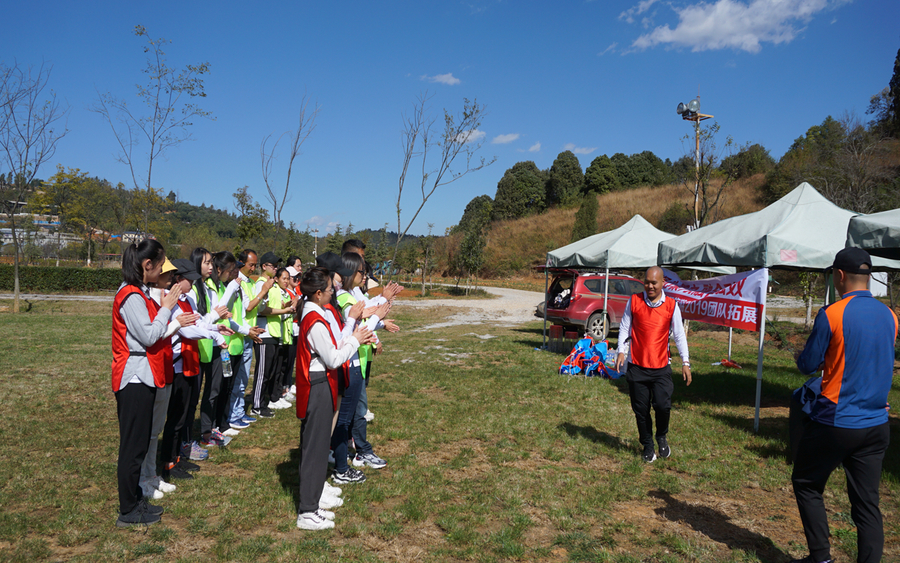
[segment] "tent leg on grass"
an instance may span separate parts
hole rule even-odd
[[[729,327],[728,349],[728,353],[727,358],[730,362],[732,358],[732,346],[733,328]]]
[[[761,388],[762,380],[763,358],[763,351],[766,319],[767,297],[764,297],[762,312],[762,318],[759,336],[758,356],[757,365],[756,400],[755,405],[754,433],[758,433],[760,416]]]
[[[549,270],[545,266],[545,288],[544,295],[545,297],[543,313],[543,328],[542,332],[543,338],[542,350],[547,350],[547,311],[548,305],[547,301],[548,285],[548,274]],[[547,257],[549,263],[549,254]]]

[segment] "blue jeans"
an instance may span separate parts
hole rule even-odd
[[[373,453],[373,447],[367,440],[367,422],[365,418],[368,408],[366,383],[364,380],[351,427],[351,435],[354,440],[357,454],[369,454]]]
[[[253,354],[253,341],[249,338],[245,338],[244,343],[243,356],[243,361],[233,376],[235,379],[231,394],[230,415],[230,421],[235,423],[240,421],[245,415],[245,403],[244,399],[245,393],[249,380],[249,368],[252,362]]]
[[[348,466],[347,460],[348,454],[348,448],[347,444],[349,437],[351,425],[354,419],[361,392],[364,388],[361,371],[357,359],[351,361],[351,366],[349,370],[349,383],[340,402],[337,422],[331,440],[331,447],[333,451],[335,462],[335,472],[342,473],[347,472]]]

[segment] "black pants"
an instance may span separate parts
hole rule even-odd
[[[202,380],[202,375],[195,375],[197,376],[186,377],[190,390],[184,425],[180,434],[181,442],[190,444],[194,440],[193,433],[193,428],[195,420],[197,407],[200,395]]]
[[[668,434],[671,405],[671,398],[674,388],[670,365],[660,369],[651,369],[643,368],[634,364],[630,364],[626,373],[632,409],[635,415],[639,436],[640,443],[645,447],[653,445],[653,423],[650,410],[652,406],[656,414],[657,437],[664,437]]]
[[[254,378],[253,399],[253,408],[258,410],[263,408],[267,408],[272,394],[272,390],[275,382],[274,378],[277,361],[277,340],[272,338],[262,339],[262,344],[254,344],[255,353],[257,358]]]
[[[175,373],[173,379],[165,426],[160,447],[160,453],[163,469],[167,469],[169,464],[175,463],[179,455],[180,446],[178,438],[181,434],[187,419],[191,390],[189,379],[196,379],[196,377],[186,378],[183,373]]]
[[[284,358],[284,363],[282,367],[282,375],[280,395],[284,395],[294,383],[296,377],[294,368],[297,351],[297,346],[295,341],[294,343],[286,346],[286,350]]]
[[[151,436],[152,416],[156,392],[156,388],[139,383],[131,383],[126,385],[121,390],[115,393],[117,404],[120,438],[117,474],[120,514],[126,514],[132,511],[142,499],[142,493],[139,483],[142,463],[148,451]]]
[[[200,405],[201,417],[201,433],[203,439],[207,439],[213,428],[215,423],[216,413],[216,405],[221,392],[223,380],[223,368],[220,353],[222,350],[216,347],[213,350],[213,357],[210,363],[201,362],[201,375],[203,378],[203,392]]]
[[[316,511],[322,493],[328,470],[328,456],[331,433],[331,427],[334,411],[330,385],[328,383],[325,372],[312,372],[310,376],[311,387],[306,416],[301,422],[301,433],[299,470],[300,482],[299,487],[300,497],[298,513]]]
[[[792,476],[793,487],[810,552],[815,562],[831,559],[827,516],[822,495],[829,476],[839,465],[843,465],[846,476],[852,518],[857,527],[858,551],[857,562],[862,563],[881,561],[884,541],[883,523],[879,507],[879,486],[883,460],[890,438],[889,423],[862,429],[836,428],[807,419],[798,449]]]

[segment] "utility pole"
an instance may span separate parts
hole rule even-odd
[[[695,188],[694,193],[695,197],[694,208],[694,229],[699,228],[699,205],[700,183],[700,143],[699,139],[700,131],[700,121],[714,117],[714,116],[700,113],[700,101],[698,96],[696,99],[692,100],[687,104],[681,103],[677,106],[676,112],[681,115],[683,120],[694,122],[695,136]]]

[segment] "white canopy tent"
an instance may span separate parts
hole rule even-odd
[[[672,239],[677,236],[660,230],[637,214],[619,228],[590,236],[547,253],[546,267],[604,271],[606,275],[606,287],[604,287],[604,301],[603,310],[607,311],[608,299],[608,278],[610,269],[642,269],[657,266],[657,254],[658,244],[662,241]],[[725,274],[735,272],[734,268],[722,267],[706,267],[702,269]],[[544,309],[544,344],[546,347],[546,303]],[[545,297],[548,289],[547,269],[545,271]]]
[[[818,193],[813,186],[804,182],[779,200],[759,211],[723,220],[659,244],[658,261],[660,265],[674,266],[725,265],[748,267],[824,271],[833,264],[835,254],[845,246],[847,228],[854,213],[836,206]],[[759,340],[754,430],[758,432],[762,374],[762,364],[766,306],[764,302]],[[873,257],[873,268],[877,270],[900,269],[900,263]]]
[[[900,208],[870,215],[859,215],[851,218],[846,237],[846,246],[856,246],[867,250],[871,255],[900,261]]]

